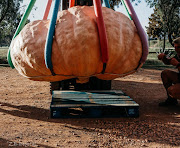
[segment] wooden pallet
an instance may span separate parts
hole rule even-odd
[[[53,91],[52,97],[52,101],[50,106],[51,114],[51,118],[60,118],[81,117],[87,117],[87,118],[91,117],[95,118],[104,117],[138,117],[139,115],[139,105],[128,96],[121,91],[119,90],[103,90],[98,91]]]

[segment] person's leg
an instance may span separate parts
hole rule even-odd
[[[177,104],[177,100],[176,99],[171,97],[169,93],[168,89],[170,89],[170,87],[174,84],[180,83],[179,77],[177,72],[176,72],[169,70],[164,70],[163,72],[162,70],[161,77],[162,81],[167,93],[168,98],[166,98],[168,99],[164,102],[159,103],[159,106],[161,106],[176,105]]]
[[[169,87],[168,90],[167,90],[170,97],[176,99],[180,99],[180,83],[176,83],[178,84],[175,84]]]
[[[161,77],[162,81],[164,86],[166,90],[171,86],[172,86],[172,84],[180,83],[180,81],[178,77],[178,73],[174,71],[168,70],[164,70],[163,72],[162,70]]]

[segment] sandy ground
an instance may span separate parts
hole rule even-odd
[[[122,78],[117,79],[113,81],[113,89],[122,90],[137,102],[140,106],[140,117],[136,118],[104,118],[96,119],[98,118],[66,119],[51,119],[50,116],[49,108],[51,100],[51,96],[49,93],[49,82],[39,82],[31,81],[19,75],[16,70],[13,70],[8,67],[0,67],[0,137],[0,148],[13,147],[41,147],[48,148],[61,147],[59,148],[68,147],[109,147],[117,148],[124,147],[156,147],[160,148],[173,147],[180,147],[180,106],[166,108],[158,107],[158,103],[162,101],[166,98],[166,94],[161,82],[160,76],[161,70],[141,69],[138,73]]]

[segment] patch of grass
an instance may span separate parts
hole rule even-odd
[[[147,59],[152,60],[158,60],[157,55],[156,53],[149,53]]]
[[[164,65],[163,62],[157,59],[147,59],[145,63],[145,64],[150,65],[159,65],[163,66]]]
[[[7,57],[8,47],[0,47],[0,64],[7,64],[8,62],[7,61]]]
[[[170,68],[174,69],[175,67],[171,65],[167,65],[163,64],[163,62],[159,60],[153,59],[147,59],[142,68],[149,69],[156,69],[161,70],[165,69]]]
[[[163,46],[163,42],[165,41],[161,40],[150,40],[149,43],[150,47],[155,48],[162,48]],[[173,48],[171,44],[170,45],[169,40],[166,40],[165,43],[165,47],[168,48]]]

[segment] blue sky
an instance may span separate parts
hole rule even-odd
[[[144,0],[140,3],[137,4],[139,5],[135,5],[133,2],[132,4],[135,11],[138,17],[141,24],[145,31],[146,31],[145,26],[148,26],[149,19],[147,18],[153,13],[153,9],[149,7],[145,1]],[[124,7],[125,6],[120,5],[119,8],[115,8],[115,10],[123,13],[126,15],[127,15],[127,13]]]
[[[136,7],[133,2],[133,6],[138,17],[142,25],[142,26],[146,32],[145,26],[148,26],[148,16],[149,18],[152,13],[153,13],[153,9],[148,7],[147,5],[144,1],[145,0],[141,0],[143,1],[137,5]],[[39,20],[43,18],[44,13],[46,6],[48,0],[36,0],[35,6],[38,8],[35,10],[33,9],[29,16],[29,18],[31,21],[35,20]],[[126,12],[124,6],[119,6],[119,8],[115,7],[115,10],[123,13],[126,15],[128,14]],[[30,1],[31,0],[25,0],[22,5],[28,5]],[[52,10],[51,10],[48,18],[50,18]],[[53,2],[51,7],[52,7],[54,3]]]

